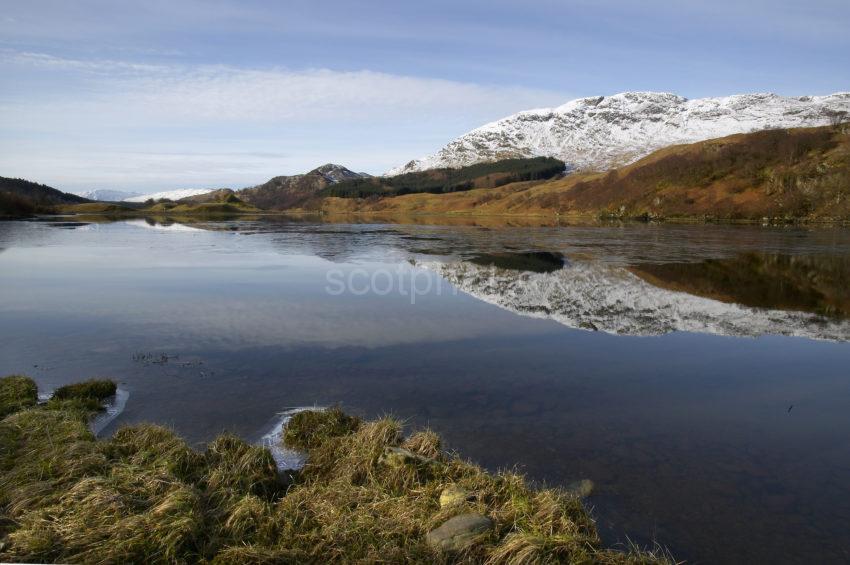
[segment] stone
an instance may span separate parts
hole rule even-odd
[[[575,496],[577,498],[585,498],[591,495],[595,485],[592,480],[586,479],[573,482],[567,485],[566,489],[567,494]]]
[[[379,457],[379,463],[396,468],[400,468],[407,465],[418,466],[428,466],[437,464],[436,460],[416,454],[409,450],[398,447],[385,447],[383,454]]]
[[[429,545],[445,551],[458,551],[466,548],[480,540],[493,528],[494,524],[491,519],[480,514],[469,513],[453,517],[426,535],[426,540]]]
[[[450,485],[442,490],[439,500],[440,506],[442,508],[463,503],[471,498],[471,496],[469,492],[455,485]]]

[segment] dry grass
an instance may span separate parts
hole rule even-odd
[[[850,220],[850,125],[771,130],[736,135],[690,144],[664,148],[632,164],[602,173],[575,173],[552,181],[515,183],[504,186],[445,194],[415,194],[379,199],[354,199],[326,198],[320,204],[326,214],[375,214],[408,217],[435,215],[462,216],[513,216],[556,217],[571,221],[593,218],[635,218],[757,220],[767,217],[775,219]]]
[[[275,563],[385,562],[452,563],[658,563],[668,559],[639,551],[619,552],[602,548],[593,523],[579,499],[555,489],[532,489],[519,474],[505,473],[491,474],[442,450],[438,436],[427,429],[403,438],[401,422],[391,418],[362,423],[336,409],[299,415],[291,421],[286,438],[307,448],[308,465],[291,480],[280,476],[269,452],[225,433],[199,453],[165,427],[142,424],[121,429],[110,440],[96,441],[86,428],[87,413],[66,404],[104,385],[71,388],[77,396],[39,406],[23,400],[0,424],[0,560],[84,563],[154,562]],[[458,553],[445,552],[428,545],[424,535],[453,516],[473,512],[489,516],[496,526],[476,543]],[[440,494],[448,486],[468,492],[470,497],[441,509]],[[386,455],[388,448],[406,456],[392,465]],[[25,399],[32,399],[32,387],[15,385]],[[22,382],[6,378],[0,382],[1,388]]]
[[[0,418],[27,407],[35,405],[37,401],[37,387],[35,382],[28,377],[16,375],[11,375],[0,379]]]

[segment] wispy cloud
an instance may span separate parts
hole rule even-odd
[[[525,108],[564,102],[568,95],[538,89],[484,85],[368,71],[340,71],[328,69],[243,68],[221,65],[184,65],[141,64],[117,60],[86,60],[58,57],[51,54],[5,50],[0,56],[0,66],[63,85],[59,88],[26,89],[0,98],[0,117],[7,131],[0,141],[5,147],[0,164],[6,171],[53,180],[61,178],[65,184],[120,184],[120,170],[133,175],[145,169],[145,182],[152,186],[235,182],[262,159],[259,174],[295,173],[329,160],[343,160],[350,166],[375,172],[428,151],[452,136],[479,124]],[[84,178],[69,164],[78,162],[87,172]],[[223,168],[229,174],[223,179],[210,176]],[[123,154],[119,161],[108,161],[117,150]],[[104,176],[99,183],[94,163]],[[181,162],[186,169],[175,176]],[[220,158],[220,167],[210,163]],[[253,175],[242,182],[258,180]],[[22,170],[29,164],[36,170]]]

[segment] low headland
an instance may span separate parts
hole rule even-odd
[[[604,548],[581,498],[590,486],[585,480],[567,489],[537,488],[513,472],[490,473],[444,450],[436,433],[425,429],[405,436],[402,422],[390,417],[364,422],[335,408],[294,414],[282,437],[287,447],[307,453],[307,464],[300,470],[280,471],[270,451],[229,434],[219,435],[200,453],[166,427],[150,424],[123,427],[108,439],[95,439],[87,424],[117,388],[112,381],[90,381],[58,388],[49,400],[40,402],[35,382],[25,376],[6,376],[0,382],[0,560],[23,562],[112,563],[135,562],[201,563],[328,563],[332,562],[495,563],[563,563],[642,564],[674,562],[662,551]]]

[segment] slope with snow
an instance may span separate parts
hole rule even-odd
[[[149,199],[157,200],[162,199],[167,199],[175,201],[187,197],[205,194],[212,192],[217,189],[208,188],[210,189],[181,189],[169,191],[165,191],[141,195],[123,199],[123,201],[130,202],[134,202],[138,203],[147,201]]]
[[[690,100],[670,93],[628,92],[620,94],[577,99],[555,108],[525,111],[485,125],[457,138],[432,155],[415,160],[386,172],[391,175],[444,167],[458,167],[506,158],[548,156],[564,160],[571,170],[605,170],[630,163],[656,150],[673,144],[688,143],[770,128],[786,128],[827,125],[841,113],[850,114],[850,92],[821,96],[784,97],[773,94],[750,94]]]
[[[97,189],[79,193],[79,196],[92,200],[114,202],[123,201],[127,199],[139,196],[143,196],[139,193],[107,189]]]

